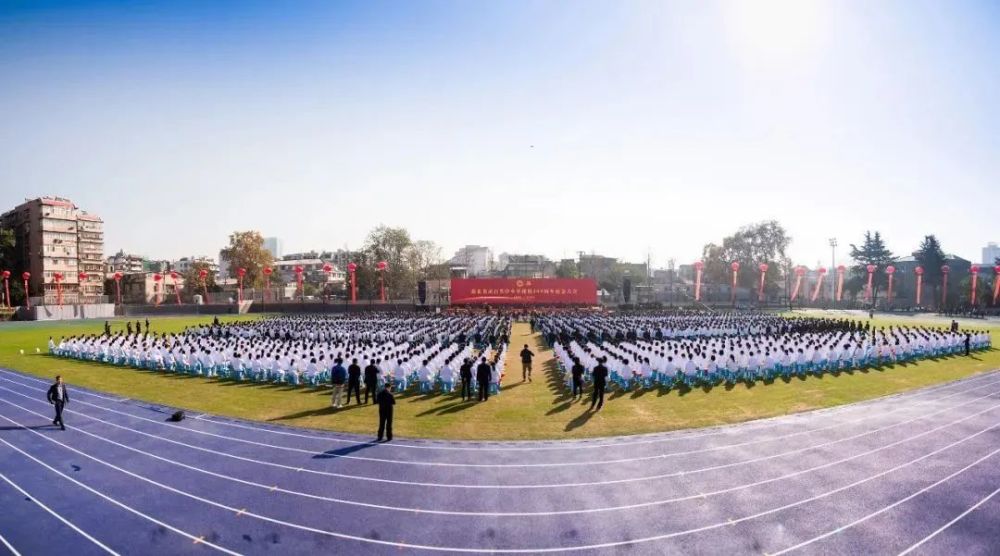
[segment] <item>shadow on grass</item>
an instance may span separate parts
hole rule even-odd
[[[334,415],[343,412],[355,410],[365,406],[365,404],[346,405],[341,408],[336,408],[329,406],[316,409],[305,410],[277,417],[272,417],[267,421],[276,421],[293,420],[310,417],[329,415]]]
[[[585,412],[568,422],[565,428],[565,432],[570,432],[585,425],[596,413],[596,411],[592,411],[588,409]]]

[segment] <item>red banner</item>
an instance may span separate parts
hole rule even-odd
[[[564,304],[597,305],[597,290],[596,283],[593,279],[513,278],[509,279],[451,279],[451,304],[508,304],[541,305]]]

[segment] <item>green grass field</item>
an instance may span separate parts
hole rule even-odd
[[[601,413],[587,412],[588,403],[572,403],[555,373],[551,350],[543,349],[540,337],[531,334],[527,324],[515,323],[503,392],[486,403],[462,403],[456,395],[423,395],[410,392],[397,396],[395,430],[398,436],[495,440],[572,438],[629,434],[718,425],[855,402],[965,377],[1000,367],[1000,350],[994,348],[991,352],[840,374],[747,386],[720,387],[686,392],[659,390],[612,392]],[[366,434],[375,433],[377,413],[373,406],[331,409],[328,387],[318,389],[232,382],[124,368],[45,356],[47,337],[102,332],[103,321],[54,323],[0,323],[0,365],[48,379],[61,373],[71,387],[77,385],[142,400],[197,411],[291,425]],[[525,342],[537,353],[535,382],[521,383],[517,352]],[[212,320],[208,318],[161,318],[153,321],[153,332],[178,331],[189,325]],[[876,318],[875,325],[904,324],[945,325],[940,321],[915,321],[907,317]],[[1000,346],[1000,326],[990,327],[994,346]],[[116,330],[124,327],[123,321],[112,321]]]

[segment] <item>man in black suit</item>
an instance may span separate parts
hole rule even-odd
[[[597,410],[600,410],[603,406],[608,370],[604,364],[606,359],[602,357],[599,361],[598,365],[593,368],[592,375],[594,386],[590,408],[592,411],[596,405]]]
[[[368,362],[370,363],[364,368],[364,380],[366,388],[365,393],[365,404],[368,405],[369,395],[371,393],[372,404],[376,403],[377,393],[377,385],[380,372],[379,368],[376,365],[377,359]]]
[[[461,388],[461,394],[463,402],[467,399],[471,400],[472,362],[467,358],[465,358],[460,368]]]
[[[62,415],[64,406],[69,403],[69,399],[68,392],[62,380],[61,376],[56,376],[56,382],[48,389],[47,397],[50,404],[54,405],[55,409],[55,417],[53,421],[53,425],[58,425],[63,430],[65,430]]]
[[[391,441],[393,436],[392,432],[393,408],[395,401],[392,392],[392,381],[387,381],[382,391],[380,391],[376,397],[376,401],[379,407],[379,425],[377,437],[377,441],[382,441],[384,435],[387,441]]]
[[[574,358],[574,363],[571,369],[572,377],[572,391],[574,400],[579,396],[581,400],[584,392],[583,385],[583,376],[585,369],[578,358]]]
[[[533,352],[529,350],[528,346],[526,343],[520,353],[522,364],[522,382],[526,380],[530,382],[531,380],[532,362]]]
[[[361,369],[356,358],[354,358],[348,368],[348,381],[347,404],[349,405],[351,394],[353,390],[355,396],[357,405],[361,405],[360,396]]]
[[[487,401],[489,397],[489,390],[491,375],[491,367],[487,362],[485,357],[483,357],[476,370],[476,375],[478,387],[478,397],[479,401]]]

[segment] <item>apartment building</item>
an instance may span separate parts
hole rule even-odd
[[[0,216],[0,226],[12,229],[15,235],[16,272],[30,271],[29,289],[32,296],[44,295],[54,299],[57,290],[55,275],[61,273],[63,297],[68,302],[86,302],[91,298],[103,295],[104,273],[103,236],[103,221],[98,216],[79,209],[70,199],[46,196],[28,200]],[[81,273],[85,273],[87,277],[80,279]]]

